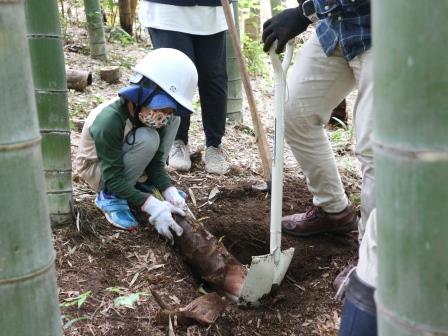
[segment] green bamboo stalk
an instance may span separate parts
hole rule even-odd
[[[379,336],[448,335],[448,250],[447,246],[448,228],[448,131],[448,66],[446,62],[446,50],[448,1],[444,0],[434,0],[427,2],[416,0],[374,0],[373,4],[374,86],[374,107],[376,120],[374,134],[377,187],[379,279],[377,297]]]
[[[91,51],[91,57],[94,59],[107,60],[107,55],[103,21],[100,4],[100,0],[84,0],[85,12],[87,20],[87,25],[89,38],[89,42]]]
[[[25,35],[25,18],[23,2],[19,0],[0,1],[0,114],[2,118],[0,125],[0,208],[2,232],[0,236],[0,335],[26,335],[45,336],[62,335],[54,267],[54,253],[51,242],[51,233],[45,191],[39,130],[34,98],[28,45]]]
[[[242,92],[242,84],[241,77],[237,60],[230,37],[228,30],[226,33],[226,51],[227,63],[228,85],[227,110],[227,115],[228,119],[234,121],[243,122],[242,105],[243,101]],[[234,21],[239,35],[238,1],[234,0],[232,3],[234,14]]]
[[[281,0],[270,0],[271,12],[272,16],[273,16],[277,14],[282,11],[283,7],[284,7]]]
[[[70,136],[65,68],[62,37],[59,19],[57,0],[25,0],[25,7],[27,26],[27,34],[30,51],[37,108],[42,139],[43,160],[47,191],[50,216],[53,226],[71,222],[72,218],[71,204],[72,200],[70,145]]]

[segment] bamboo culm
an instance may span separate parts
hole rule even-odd
[[[379,336],[448,335],[448,251],[447,247],[448,227],[448,187],[448,133],[446,129],[448,122],[448,67],[446,61],[446,16],[448,5],[447,0],[435,0],[423,3],[418,0],[372,0],[374,76],[374,111],[375,121],[374,134],[375,174],[377,181],[378,258],[378,287],[376,295]]]
[[[42,140],[42,151],[48,201],[51,222],[55,225],[69,224],[72,220],[72,195],[69,118],[68,113],[68,96],[66,79],[62,37],[57,2],[53,0],[42,0],[38,1],[25,0],[25,7],[27,34],[30,52],[35,96]]]
[[[62,331],[54,266],[54,253],[51,241],[51,231],[45,189],[38,123],[35,105],[35,97],[33,92],[29,50],[25,30],[25,14],[23,2],[19,1],[0,2],[0,40],[2,44],[0,51],[0,86],[0,112],[2,119],[0,126],[0,161],[2,173],[0,175],[0,207],[2,232],[0,236],[0,323],[2,335],[19,335],[52,336],[62,335]]]

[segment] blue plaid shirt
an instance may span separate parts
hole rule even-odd
[[[370,0],[313,0],[319,20],[316,30],[321,45],[326,55],[328,56],[332,55],[339,42],[344,58],[350,60],[370,48],[371,44],[371,25]]]

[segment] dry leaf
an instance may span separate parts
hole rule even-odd
[[[181,301],[180,300],[179,298],[174,295],[172,295],[168,297],[173,300],[175,303],[179,305]]]
[[[217,197],[220,192],[220,190],[215,186],[210,192],[208,197],[208,201],[210,202],[214,202],[215,201]]]

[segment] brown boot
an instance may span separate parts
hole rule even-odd
[[[328,213],[324,211],[319,207],[313,206],[304,213],[295,214],[283,217],[282,220],[282,231],[287,234],[298,236],[309,236],[326,232],[345,233],[357,229],[358,218],[355,210],[352,204],[350,203],[341,213]]]

